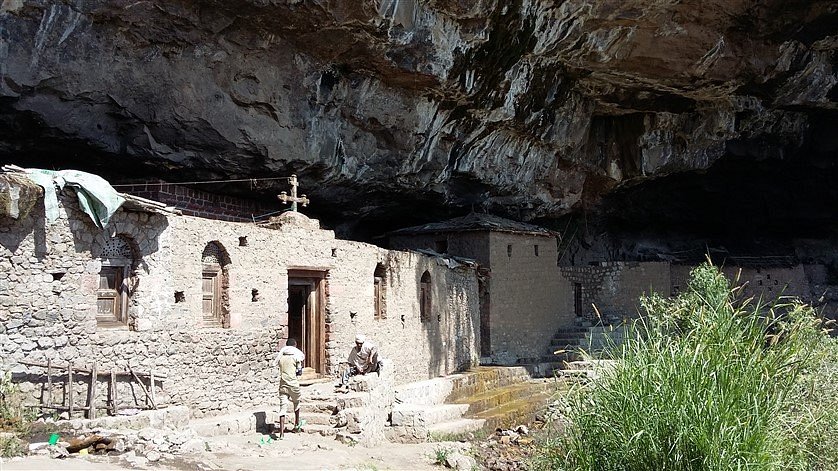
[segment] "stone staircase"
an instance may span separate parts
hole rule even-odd
[[[343,441],[375,443],[385,438],[383,432],[393,400],[393,389],[388,377],[380,377],[376,375],[351,377],[349,392],[339,392],[335,390],[332,379],[313,381],[301,386],[301,418],[305,423],[302,432],[327,436],[336,436]],[[271,424],[279,424],[279,407],[274,403],[263,408],[192,420],[189,425],[198,435],[206,437],[247,433],[269,433]],[[293,414],[289,414],[286,419],[286,427],[289,432],[293,425]]]
[[[547,363],[566,363],[583,360],[583,352],[589,355],[595,356],[611,345],[620,345],[629,333],[630,326],[624,324],[612,325],[592,325],[587,319],[577,318],[575,325],[571,327],[559,329],[551,340],[548,350],[545,355],[539,361]]]
[[[464,373],[403,385],[396,388],[396,398],[387,435],[391,441],[421,441],[432,437],[443,438],[484,429],[507,428],[533,420],[535,415],[545,406],[560,384],[555,378],[532,378],[531,368],[523,366],[508,367],[479,367]]]

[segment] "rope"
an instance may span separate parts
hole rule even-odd
[[[269,177],[267,178],[255,178],[237,179],[215,180],[198,181],[176,182],[141,182],[126,184],[115,184],[110,186],[115,187],[129,187],[139,185],[154,185],[158,186],[169,185],[187,185],[202,184],[221,183],[244,182],[249,182],[252,184],[259,181],[287,180],[291,177]]]

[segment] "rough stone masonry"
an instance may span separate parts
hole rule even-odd
[[[275,222],[272,228],[252,224],[207,220],[146,210],[121,208],[103,232],[97,229],[83,212],[71,192],[60,195],[60,218],[52,224],[45,222],[43,199],[39,199],[29,213],[19,219],[0,216],[0,367],[14,372],[34,401],[45,397],[43,370],[18,364],[22,359],[88,367],[95,361],[99,369],[131,367],[138,370],[153,371],[165,379],[156,388],[157,403],[188,405],[195,416],[266,403],[276,395],[275,373],[269,363],[288,334],[289,270],[311,269],[323,274],[325,338],[322,343],[326,374],[332,374],[349,351],[356,332],[363,332],[379,344],[381,352],[393,363],[395,383],[425,379],[477,364],[479,352],[477,281],[472,267],[449,268],[438,259],[410,252],[389,251],[366,244],[335,239],[334,234],[299,213]],[[125,322],[103,322],[102,304],[110,303],[102,275],[118,250],[127,259]],[[206,322],[202,272],[206,267],[208,246],[223,256],[225,278],[219,302],[225,306],[225,321],[217,326]],[[135,385],[120,379],[116,392],[122,406],[142,405],[143,394]],[[433,314],[427,321],[420,320],[419,284],[425,273],[431,278],[430,304]],[[375,276],[377,267],[386,311],[386,316],[374,317]],[[76,396],[82,403],[88,387],[79,380],[75,385]],[[65,398],[60,381],[56,380],[53,398]],[[97,395],[97,407],[105,408],[106,393]]]

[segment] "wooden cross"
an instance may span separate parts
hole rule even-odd
[[[292,175],[289,179],[289,183],[291,184],[291,194],[289,197],[285,191],[278,195],[278,199],[284,203],[291,202],[291,211],[297,211],[297,203],[300,203],[304,208],[311,202],[304,193],[298,198],[297,193],[298,181],[296,175]]]

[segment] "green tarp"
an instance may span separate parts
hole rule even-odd
[[[60,191],[66,185],[74,188],[78,197],[80,208],[91,217],[92,221],[103,230],[112,216],[125,201],[113,187],[104,179],[94,174],[73,170],[54,171],[39,169],[25,169],[25,175],[44,189],[45,193],[44,202],[47,221],[52,224],[58,217],[58,200],[56,190]]]

